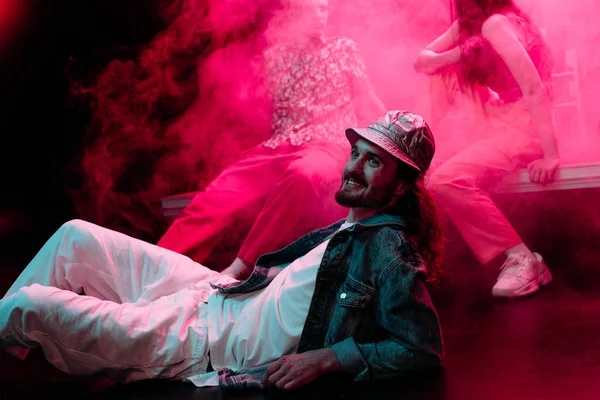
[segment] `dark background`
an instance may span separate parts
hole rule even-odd
[[[129,59],[165,25],[157,12],[161,0],[18,0],[25,5],[19,14],[11,36],[0,48],[0,119],[1,123],[0,166],[0,240],[3,248],[18,245],[24,250],[16,256],[27,260],[33,251],[62,223],[77,216],[67,188],[80,186],[83,179],[77,168],[82,154],[84,133],[90,122],[91,108],[89,103],[72,95],[71,82],[75,80],[88,84],[108,62],[116,58]]]

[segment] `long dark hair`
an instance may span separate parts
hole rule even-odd
[[[458,20],[461,61],[458,67],[459,79],[463,90],[467,88],[472,89],[475,84],[486,84],[485,77],[491,74],[501,74],[503,68],[499,67],[488,42],[483,39],[482,26],[489,17],[495,14],[503,14],[516,21],[524,28],[527,35],[535,40],[537,49],[536,54],[537,59],[533,61],[547,87],[551,90],[551,82],[552,58],[548,47],[544,40],[540,31],[533,23],[527,14],[522,11],[512,0],[452,0],[452,20]]]
[[[424,176],[415,169],[400,163],[398,170],[398,176],[408,184],[408,189],[406,193],[397,197],[393,205],[387,208],[383,212],[404,217],[407,223],[407,231],[409,238],[417,249],[427,268],[427,281],[433,281],[439,276],[443,259],[444,245],[444,238],[437,207],[432,197],[425,186]]]
[[[469,37],[477,34],[481,32],[481,28],[486,19],[495,14],[509,11],[520,16],[526,16],[514,3],[513,0],[452,0],[453,5],[452,10],[453,20],[458,20],[459,24],[459,31],[462,37]]]

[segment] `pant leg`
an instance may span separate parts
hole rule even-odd
[[[73,375],[104,374],[117,381],[127,382],[136,380],[160,378],[183,380],[187,377],[207,371],[207,331],[206,306],[202,300],[203,291],[192,287],[142,305],[129,303],[122,304],[89,296],[79,295],[70,291],[33,283],[0,300],[0,345],[41,346],[48,361],[60,370]]]
[[[204,282],[205,289],[208,281],[217,281],[223,278],[220,274],[194,262],[185,256],[150,244],[111,230],[80,220],[75,220],[64,223],[45,244],[12,285],[5,296],[7,298],[35,284],[65,290],[76,294],[83,293],[101,300],[109,300],[116,303],[147,303],[174,293],[191,285]],[[26,357],[28,349],[21,346],[10,346],[7,351],[21,359]]]
[[[330,142],[313,143],[297,149],[295,160],[291,161],[270,192],[265,203],[252,227],[237,256],[248,263],[253,264],[260,255],[277,250],[291,243],[308,232],[344,218],[349,210],[336,203],[334,196],[341,184],[343,167],[348,158],[349,147]]]
[[[218,279],[220,275],[182,255],[82,220],[74,220],[63,224],[44,245],[8,290],[6,296],[14,293],[23,287],[36,283],[45,286],[50,286],[120,303],[148,302],[173,293],[203,280]]]
[[[243,215],[253,220],[258,213],[265,198],[283,167],[289,160],[291,155],[279,149],[272,149],[259,146],[243,156],[241,160],[228,167],[203,191],[197,194],[160,239],[157,245],[188,256],[198,262],[202,262],[207,258],[218,243],[225,229],[235,229],[236,218],[241,213],[250,215]]]
[[[429,187],[436,201],[455,225],[462,236],[480,262],[485,264],[508,249],[522,242],[520,237],[483,188],[497,183],[508,173],[523,166],[523,160],[529,159],[537,153],[536,138],[504,130],[505,135],[495,134],[468,147],[437,168],[429,178]]]

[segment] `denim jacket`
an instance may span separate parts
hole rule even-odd
[[[331,236],[316,277],[315,289],[297,351],[298,353],[321,348],[332,348],[345,370],[357,380],[388,378],[407,372],[439,366],[443,355],[443,344],[439,321],[425,285],[425,267],[419,254],[405,235],[405,222],[401,217],[385,214],[379,214],[364,219],[344,230],[337,232],[343,221],[309,233],[283,249],[259,257],[253,272],[247,280],[224,286],[214,286],[222,293],[246,293],[266,287],[281,268],[299,258]],[[248,371],[217,370],[221,388],[243,388],[258,387],[267,366]]]

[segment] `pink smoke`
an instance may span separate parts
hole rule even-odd
[[[263,34],[286,0],[166,0],[160,11],[168,25],[130,61],[115,60],[105,67],[91,87],[77,88],[96,108],[86,136],[86,152],[81,164],[87,180],[85,186],[72,191],[76,206],[82,217],[106,226],[154,239],[164,231],[165,226],[160,207],[160,198],[166,195],[201,189],[227,165],[236,160],[243,150],[259,143],[269,136],[269,102],[261,82],[262,71],[258,60],[263,48],[274,37]],[[331,0],[329,34],[349,37],[359,44],[374,89],[389,109],[412,109],[429,118],[431,114],[428,77],[414,72],[413,63],[420,50],[450,26],[450,6],[448,0]],[[576,48],[579,81],[575,83],[581,96],[583,119],[573,112],[559,115],[560,128],[557,132],[561,154],[566,162],[599,160],[593,152],[600,148],[600,122],[597,111],[600,105],[600,59],[595,47],[600,37],[600,29],[596,26],[600,11],[595,0],[584,0],[569,3],[558,0],[517,0],[544,32],[556,59],[557,68],[565,67],[565,50]],[[435,132],[439,148],[466,145],[440,132]],[[557,96],[570,96],[569,89],[557,87]],[[584,130],[578,128],[578,120],[583,120]]]
[[[86,96],[94,104],[94,112],[85,140],[86,147],[82,165],[86,180],[85,186],[72,190],[77,210],[82,217],[111,228],[150,238],[162,231],[160,198],[169,194],[200,189],[225,166],[235,160],[242,151],[268,136],[268,103],[262,94],[259,71],[252,62],[260,49],[259,33],[272,7],[264,2],[249,0],[224,1],[178,0],[165,2],[162,12],[170,23],[140,53],[135,60],[113,60],[99,75],[92,87],[75,86],[76,93]]]

